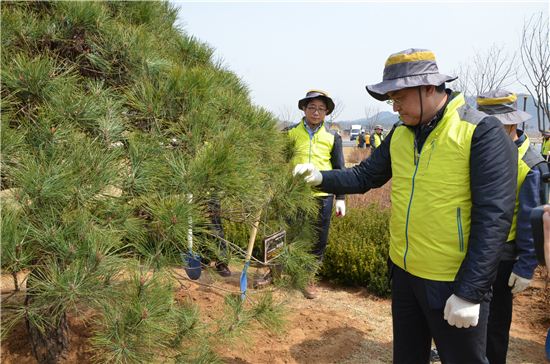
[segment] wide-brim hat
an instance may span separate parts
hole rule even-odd
[[[298,101],[298,107],[301,111],[308,104],[310,100],[318,98],[318,99],[322,99],[325,103],[327,107],[327,111],[326,115],[330,115],[334,109],[335,105],[333,101],[325,91],[319,90],[309,90],[306,94],[306,96]]]
[[[497,118],[505,125],[513,125],[525,122],[533,117],[531,115],[523,111],[517,109],[517,94],[504,90],[494,90],[481,94],[477,98],[477,109],[489,115],[495,116]]]
[[[437,66],[434,53],[428,50],[411,48],[391,55],[386,61],[383,74],[383,81],[373,85],[367,85],[366,88],[370,95],[381,102],[389,99],[387,93],[407,88],[432,85],[438,86],[446,82],[455,81],[457,77],[440,74]]]

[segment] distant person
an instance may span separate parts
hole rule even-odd
[[[335,106],[333,101],[326,92],[318,90],[310,90],[298,103],[298,108],[304,112],[304,117],[296,124],[286,129],[288,135],[295,143],[296,153],[291,162],[295,165],[305,163],[310,163],[320,170],[342,169],[345,165],[341,137],[333,131],[328,129],[325,124],[325,117],[331,114]],[[315,192],[319,207],[317,220],[315,224],[318,236],[312,252],[321,263],[327,244],[334,198],[334,195],[324,192]],[[345,216],[345,194],[337,194],[335,204],[336,216]],[[304,296],[309,299],[317,298],[317,289],[314,281],[311,281],[304,290]]]
[[[544,235],[543,249],[546,268],[549,275],[550,273],[550,205],[546,204],[544,207],[543,221]],[[547,333],[545,346],[546,358],[550,362],[550,329],[548,329]]]
[[[513,295],[525,290],[530,284],[537,263],[530,217],[532,210],[544,202],[544,183],[541,177],[548,171],[547,164],[537,151],[531,146],[528,136],[522,130],[518,129],[518,125],[530,119],[531,115],[516,108],[517,94],[504,90],[494,90],[477,96],[477,109],[500,120],[504,129],[518,149],[518,161],[513,162],[518,165],[517,191],[516,204],[511,229],[507,238],[498,268],[496,279],[493,285],[493,295],[490,305],[487,334],[487,358],[491,364],[505,364],[509,341],[509,332],[512,320],[513,302]]]
[[[371,137],[369,133],[367,131],[365,134],[365,146],[366,148],[370,148],[370,139]]]
[[[368,93],[379,101],[390,101],[401,120],[369,157],[353,168],[341,170],[320,171],[312,165],[298,164],[293,173],[303,175],[305,181],[328,193],[363,193],[392,181],[389,262],[391,281],[393,332],[393,363],[428,363],[432,337],[443,363],[487,364],[486,350],[487,322],[492,284],[495,278],[501,253],[512,223],[515,204],[518,151],[496,118],[482,113],[467,104],[463,95],[445,88],[445,84],[457,78],[439,73],[434,53],[423,49],[408,49],[391,55],[385,63],[382,83],[367,86]]]
[[[541,153],[543,157],[546,161],[549,161],[550,149],[550,131],[546,131],[542,133],[543,138],[541,148]]]
[[[365,148],[366,139],[365,137],[365,133],[366,132],[362,131],[361,132],[357,139],[357,147],[360,148]]]
[[[377,148],[381,145],[384,140],[383,127],[380,125],[376,125],[374,129],[374,133],[370,136],[370,145],[372,150],[376,149]]]
[[[546,204],[544,207],[543,221],[544,231],[544,252],[546,268],[548,273],[550,274],[550,205]]]

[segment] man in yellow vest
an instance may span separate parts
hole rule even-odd
[[[543,140],[542,141],[541,149],[541,153],[544,159],[548,161],[550,153],[550,132],[546,131],[542,133]]]
[[[531,211],[546,201],[542,177],[548,170],[547,164],[541,156],[530,144],[529,137],[521,130],[517,129],[517,125],[531,119],[531,115],[516,108],[517,94],[504,90],[493,90],[478,96],[477,100],[478,110],[495,117],[501,121],[505,130],[518,149],[518,169],[516,202],[513,220],[511,229],[506,239],[505,247],[498,268],[497,276],[493,286],[493,295],[490,306],[487,334],[487,356],[491,364],[506,363],[506,358],[509,340],[509,332],[512,319],[513,295],[522,291],[528,287],[531,281],[537,262],[530,219]]]
[[[433,52],[421,49],[408,49],[390,56],[385,63],[383,82],[365,87],[370,95],[381,101],[390,101],[401,119],[369,158],[352,168],[339,171],[319,171],[309,164],[297,165],[293,173],[303,175],[306,182],[332,193],[363,193],[392,179],[389,263],[392,281],[393,363],[428,363],[432,337],[443,363],[488,363],[486,355],[486,333],[491,287],[496,275],[499,259],[511,226],[514,209],[517,172],[517,149],[496,119],[468,106],[463,95],[445,88],[445,83],[457,79],[439,73]]]
[[[374,133],[371,135],[370,140],[370,145],[372,150],[373,150],[380,146],[382,142],[384,139],[383,131],[383,127],[380,125],[376,125],[374,129]]]
[[[546,204],[544,207],[543,221],[544,233],[543,246],[543,250],[545,261],[547,272],[550,273],[550,205]]]
[[[312,164],[319,170],[327,170],[340,169],[345,167],[341,136],[333,130],[329,130],[325,125],[324,118],[334,110],[335,104],[325,91],[317,90],[310,90],[298,103],[298,108],[304,112],[304,117],[296,124],[286,129],[288,135],[295,142],[295,154],[292,160],[293,165],[308,163]],[[321,262],[327,245],[334,195],[324,192],[316,192],[319,208],[318,218],[315,224],[318,233],[318,237],[312,252]],[[337,194],[335,204],[336,216],[345,216],[345,195]],[[312,281],[304,290],[304,297],[311,299],[316,298],[317,292],[316,285]]]

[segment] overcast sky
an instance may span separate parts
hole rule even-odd
[[[435,52],[440,72],[450,74],[462,64],[468,64],[477,52],[482,52],[493,45],[503,47],[511,53],[518,51],[523,21],[540,12],[549,15],[549,1],[494,2],[303,2],[171,2],[180,7],[178,24],[188,33],[215,48],[215,58],[221,60],[226,67],[236,73],[249,88],[254,103],[271,111],[277,116],[301,117],[296,104],[309,88],[326,90],[342,108],[338,120],[349,120],[365,117],[365,108],[390,110],[389,105],[373,100],[365,90],[365,85],[381,82],[384,62],[390,54],[409,48],[425,48]],[[523,92],[520,85],[509,87],[512,91]]]

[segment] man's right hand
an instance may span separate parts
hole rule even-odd
[[[313,164],[309,163],[304,164],[299,164],[295,166],[293,173],[295,177],[299,175],[303,176],[305,182],[310,185],[314,186],[318,186],[322,181],[322,175]]]

